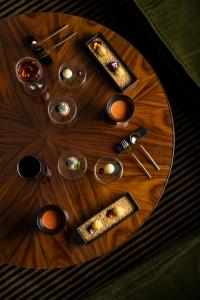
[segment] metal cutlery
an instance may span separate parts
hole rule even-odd
[[[69,39],[77,34],[77,32],[72,32],[74,33],[70,33],[65,39],[54,45],[50,48],[48,49],[43,50],[42,52],[38,53],[39,58],[43,58],[49,55],[52,49],[53,49],[59,46],[65,42]]]
[[[133,133],[132,135],[131,133],[129,140],[130,138],[130,143],[133,145],[137,145],[137,143],[142,150],[145,155],[148,159],[154,166],[157,170],[160,170],[159,166],[157,164],[153,158],[145,148],[142,144],[138,143],[140,142],[140,137],[137,133]]]
[[[119,143],[121,144],[116,145],[116,148],[115,148],[118,153],[122,153],[124,151],[128,149],[133,157],[144,172],[148,177],[148,178],[152,178],[150,174],[139,159],[138,158],[133,152],[132,150],[132,146],[137,145],[138,145],[144,154],[147,158],[158,171],[160,171],[160,168],[153,158],[144,146],[140,143],[140,139],[148,134],[148,130],[145,128],[142,127],[140,128],[130,135],[128,139],[124,139]]]
[[[152,178],[150,174],[138,158],[131,150],[131,144],[125,140],[122,140],[121,142],[121,146],[125,149],[124,150],[129,148],[131,153],[131,154],[141,168],[148,177],[149,178],[151,179]]]
[[[68,27],[68,24],[65,25],[58,30],[53,33],[47,37],[39,41],[35,40],[34,39],[31,43],[31,46],[33,50],[39,50],[43,47],[40,46],[49,39],[53,37],[53,36],[57,34],[63,30]]]
[[[140,144],[139,147],[140,145],[140,147],[143,151],[146,156],[149,160],[151,163],[152,161],[152,163],[158,171],[160,171],[160,167],[158,165],[149,153],[144,147],[144,146]]]

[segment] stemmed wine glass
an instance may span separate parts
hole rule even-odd
[[[23,84],[25,92],[30,95],[35,95],[42,94],[46,91],[47,87],[47,85],[43,78],[43,70],[41,65],[35,58],[29,57],[23,57],[17,62],[15,70],[16,71],[16,75],[19,81]]]

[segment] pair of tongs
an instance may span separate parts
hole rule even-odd
[[[44,49],[43,51],[42,45],[48,40],[63,30],[68,27],[68,23],[61,28],[53,33],[47,37],[39,41],[35,40],[34,39],[31,43],[31,47],[34,52],[38,52],[38,54],[39,58],[43,58],[49,55],[52,49],[53,49],[59,46],[69,39],[77,34],[77,32],[73,32],[69,34],[61,41],[54,45],[50,48],[48,49]]]

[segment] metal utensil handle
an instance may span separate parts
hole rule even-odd
[[[52,37],[63,30],[67,27],[68,27],[68,24],[65,25],[61,28],[53,33],[49,36],[45,38],[40,41],[39,40],[40,45],[45,42]]]
[[[73,34],[68,35],[65,39],[51,47],[51,48],[45,50],[39,54],[40,59],[41,58],[45,57],[49,54],[51,50],[57,47],[69,39],[76,34],[78,33],[76,32],[71,33]]]
[[[131,152],[131,154],[137,162],[138,164],[145,173],[151,180],[152,177],[151,176],[147,170],[141,162],[133,152]]]
[[[78,33],[76,32],[71,33],[73,34],[68,35],[65,39],[51,47],[51,48],[47,50],[47,52],[52,50],[53,49],[57,47],[63,43],[76,34]]]
[[[140,146],[146,156],[152,163],[155,167],[156,169],[160,171],[160,169],[156,162],[155,161],[146,149],[140,144],[139,146]]]

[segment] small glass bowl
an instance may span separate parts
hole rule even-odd
[[[64,152],[59,158],[58,163],[58,168],[59,172],[65,179],[72,180],[76,180],[80,178],[85,174],[87,167],[87,161],[85,157],[80,153],[75,151]]]
[[[86,79],[86,72],[83,67],[70,62],[65,62],[67,63],[62,64],[59,69],[58,74],[59,79],[61,83],[67,87],[77,87],[81,86],[85,83]],[[63,73],[66,69],[66,74],[67,78],[66,76],[65,78]]]
[[[75,117],[77,113],[77,108],[76,104],[72,98],[68,97],[65,96],[65,97],[57,99],[55,99],[49,102],[48,107],[48,112],[49,116],[53,123],[57,124],[58,125],[62,125],[69,124]],[[65,112],[62,108],[63,104],[67,109]]]
[[[97,180],[104,184],[109,184],[113,183],[117,181],[122,177],[123,173],[123,166],[122,164],[117,158],[113,157],[105,156],[97,161],[94,168],[94,173]]]

